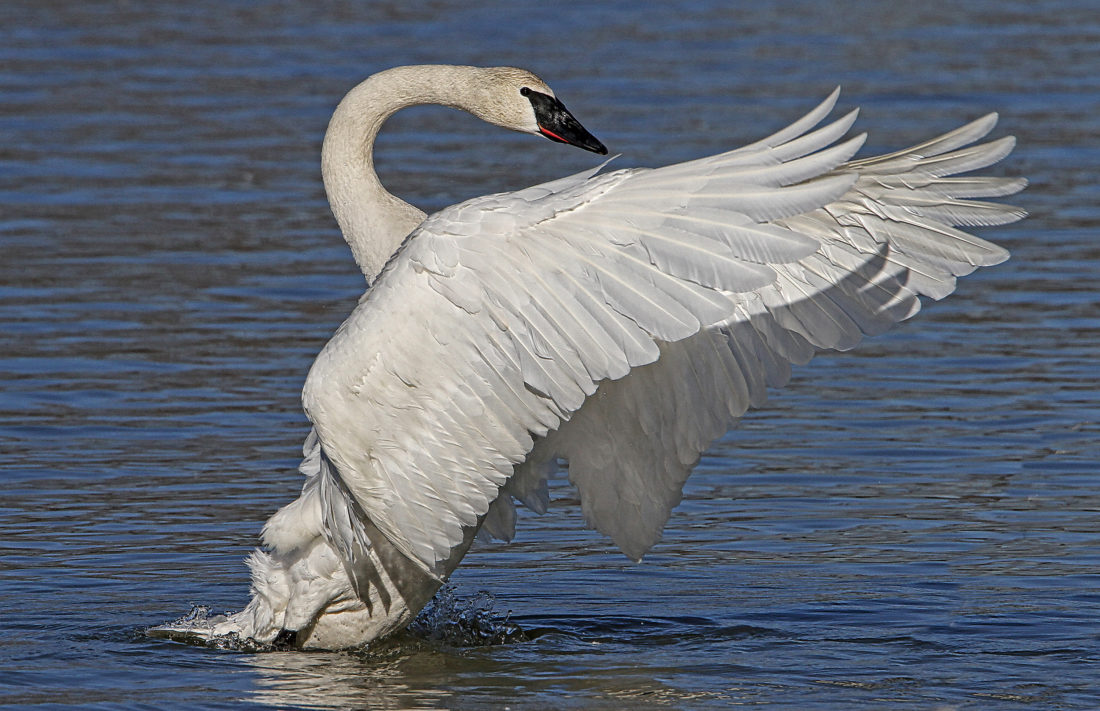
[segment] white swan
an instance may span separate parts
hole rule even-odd
[[[750,407],[764,403],[766,387],[786,384],[791,363],[806,363],[817,349],[845,349],[919,310],[918,294],[939,299],[954,290],[955,277],[1008,258],[1005,250],[953,227],[1003,224],[1023,217],[1019,209],[966,198],[1004,196],[1024,188],[1023,179],[947,176],[988,166],[1011,152],[1012,137],[972,146],[995,125],[995,114],[900,153],[851,162],[864,136],[842,140],[857,112],[813,130],[832,109],[837,93],[793,125],[739,150],[655,170],[590,171],[523,190],[473,199],[428,216],[384,190],[373,170],[372,145],[384,119],[403,107],[431,102],[463,109],[493,124],[605,153],[539,78],[521,69],[412,65],[378,73],[357,86],[338,105],[325,136],[321,167],[331,207],[363,273],[373,285],[320,354],[307,377],[302,401],[314,428],[305,444],[302,496],[273,515],[263,529],[264,548],[252,554],[253,598],[244,610],[226,618],[156,628],[158,634],[210,637],[232,633],[257,640],[331,649],[361,644],[404,627],[453,571],[479,531],[507,539],[513,534],[515,499],[540,512],[547,506],[546,475],[558,460],[568,461],[570,480],[579,490],[586,523],[610,536],[628,557],[639,559],[657,540],[691,469],[705,448]]]

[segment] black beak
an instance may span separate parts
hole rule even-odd
[[[540,133],[551,140],[572,145],[603,155],[607,154],[607,148],[585,129],[557,98],[525,88],[522,93],[528,98],[532,105]]]

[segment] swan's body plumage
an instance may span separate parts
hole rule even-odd
[[[954,290],[956,277],[1008,258],[1006,250],[955,227],[1003,224],[1024,216],[1017,208],[972,199],[1008,195],[1025,186],[1019,179],[951,176],[991,165],[1012,150],[1011,137],[975,145],[996,123],[993,114],[912,149],[877,158],[852,160],[864,136],[845,139],[856,112],[817,128],[834,107],[836,92],[803,119],[757,143],[727,153],[663,168],[586,172],[526,189],[468,200],[426,218],[377,187],[368,148],[383,119],[402,105],[430,100],[472,110],[468,104],[412,82],[421,94],[387,102],[371,116],[365,162],[359,159],[365,139],[348,126],[331,126],[326,141],[326,185],[343,229],[371,287],[313,364],[303,391],[304,410],[314,426],[305,447],[303,494],[264,526],[265,549],[252,556],[254,599],[246,610],[196,634],[235,633],[267,642],[288,631],[304,646],[343,647],[361,643],[404,626],[456,567],[477,533],[512,538],[516,500],[541,513],[548,504],[546,477],[562,461],[579,493],[586,523],[609,536],[626,555],[637,560],[656,542],[699,455],[736,420],[820,349],[844,350],[918,312],[920,294],[939,299]],[[478,82],[486,70],[438,68],[448,82]],[[373,191],[382,218],[355,209]],[[515,119],[492,122],[535,133],[517,108]],[[346,160],[331,140],[359,146]],[[436,88],[430,67],[415,75]],[[370,241],[370,230],[386,234],[380,245]]]

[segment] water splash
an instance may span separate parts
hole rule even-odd
[[[527,641],[527,636],[521,627],[510,619],[510,610],[502,618],[495,613],[495,597],[487,591],[480,591],[471,598],[463,600],[458,597],[455,586],[445,585],[407,628],[406,634],[416,637],[457,647],[487,646]]]
[[[460,598],[452,584],[442,588],[406,629],[388,638],[363,645],[361,651],[386,655],[420,650],[423,646],[476,647],[527,641],[528,637],[520,627],[510,619],[510,612],[501,617],[495,611],[495,598],[490,592],[482,591],[467,599]],[[221,650],[249,652],[284,651],[295,647],[281,637],[269,644],[261,643],[251,638],[242,638],[236,633],[210,636],[210,628],[226,620],[228,614],[213,613],[209,607],[192,603],[190,612],[170,623],[144,630],[148,636]]]
[[[230,613],[214,615],[208,606],[191,603],[191,609],[187,614],[170,623],[146,629],[145,634],[151,637],[171,640],[191,645],[223,650],[251,652],[274,651],[285,647],[279,644],[277,639],[273,645],[260,643],[250,637],[242,639],[238,633],[211,636],[209,632],[211,627],[225,621]]]

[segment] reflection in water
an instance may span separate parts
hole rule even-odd
[[[245,663],[257,673],[251,699],[276,707],[393,709],[398,708],[482,708],[509,698],[508,690],[522,688],[541,702],[512,701],[512,708],[543,708],[547,699],[573,696],[604,699],[614,706],[636,708],[676,706],[686,702],[723,702],[742,697],[738,688],[689,690],[661,680],[689,672],[677,662],[677,648],[775,636],[777,631],[763,627],[723,627],[706,618],[540,617],[518,623],[494,611],[493,597],[484,591],[465,600],[449,584],[407,631],[362,649],[336,652],[272,651],[244,656]],[[650,649],[660,656],[662,663],[643,672],[634,668],[635,659],[621,659],[614,650],[623,644]],[[716,672],[727,666],[717,659],[708,664]],[[591,665],[591,658],[602,658],[603,664]]]
[[[447,677],[456,673],[466,650],[494,645],[522,643],[528,639],[519,626],[494,612],[494,598],[484,591],[467,600],[457,597],[454,586],[446,585],[403,633],[358,650],[330,652],[283,651],[249,655],[245,661],[260,672],[256,678],[255,700],[278,707],[335,708],[352,707],[374,709],[404,708],[414,704],[418,708],[455,708],[452,695],[448,690]]]
[[[711,621],[619,617],[605,620],[555,619],[553,627],[539,627],[536,639],[517,634],[506,642],[497,637],[488,643],[476,632],[481,644],[459,644],[455,641],[472,641],[468,635],[455,635],[457,618],[439,619],[437,632],[447,628],[448,641],[426,635],[425,627],[372,644],[369,649],[335,652],[270,652],[245,656],[245,663],[256,672],[252,700],[275,707],[396,709],[400,708],[477,709],[504,703],[518,688],[540,700],[528,702],[518,699],[509,703],[511,708],[544,709],[551,699],[595,698],[607,703],[609,708],[680,707],[683,703],[728,702],[743,696],[734,685],[727,689],[689,690],[661,680],[689,671],[677,663],[676,646],[687,640],[716,642],[735,637],[755,637],[768,632],[762,629],[721,630]],[[632,659],[609,658],[599,666],[591,666],[592,648],[635,643],[664,651],[661,665],[643,671],[635,668]],[[712,670],[719,671],[723,665],[713,661]],[[498,628],[511,623],[497,619]]]
[[[410,707],[440,709],[452,708],[450,693],[443,689],[433,692],[419,685],[415,692],[401,679],[405,674],[401,666],[409,657],[383,662],[373,660],[368,663],[348,652],[319,652],[311,653],[295,651],[247,655],[245,662],[256,671],[253,700],[273,707],[394,709]]]

